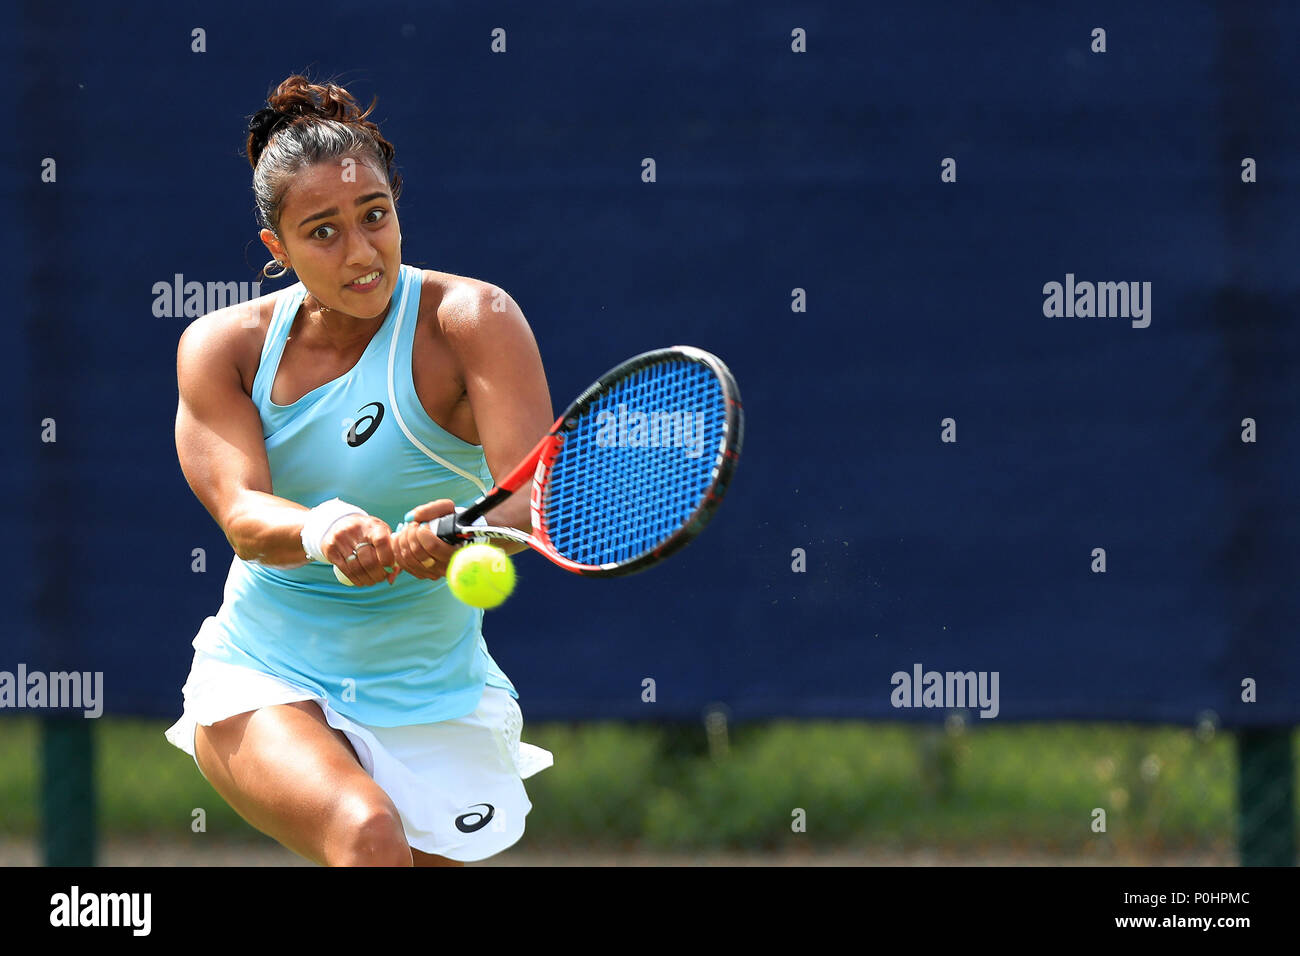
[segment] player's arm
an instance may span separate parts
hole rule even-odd
[[[244,392],[237,361],[241,333],[248,334],[228,313],[220,311],[191,323],[180,339],[177,362],[179,400],[175,431],[179,463],[190,487],[222,529],[235,552],[242,559],[282,568],[300,567],[309,562],[300,536],[309,511],[305,506],[274,495],[259,414],[250,397]],[[339,521],[333,534],[324,549],[332,561],[340,548],[347,550],[365,537],[375,538],[379,562],[393,564],[386,524],[367,515],[365,519]]]
[[[528,454],[553,423],[554,417],[542,362],[533,333],[517,303],[500,288],[476,285],[445,302],[439,316],[444,335],[458,364],[486,462],[495,481],[499,482]],[[530,483],[486,516],[488,524],[530,530]],[[496,541],[509,552],[524,550],[525,545]]]
[[[459,370],[485,459],[494,480],[498,482],[523,460],[550,428],[554,419],[549,392],[537,343],[520,308],[504,291],[484,283],[467,283],[449,292],[439,307],[439,327]],[[488,524],[530,530],[529,494],[531,483],[486,515]],[[416,510],[415,519],[422,522],[446,511],[428,506]],[[502,541],[493,542],[511,554],[525,549],[525,545]],[[439,568],[446,567],[440,555]]]

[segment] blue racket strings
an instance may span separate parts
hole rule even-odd
[[[659,547],[691,518],[710,487],[726,426],[726,400],[720,383],[709,367],[694,361],[680,359],[659,362],[634,371],[595,399],[566,438],[554,463],[543,510],[553,547],[564,557],[587,566],[623,564]]]

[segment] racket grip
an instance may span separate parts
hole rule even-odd
[[[457,523],[457,515],[453,513],[439,518],[434,530],[437,536],[448,543],[457,544],[464,540],[465,536],[458,532]]]
[[[487,525],[486,517],[480,516],[469,525],[461,524],[464,515],[469,509],[458,507],[454,513],[439,518],[433,529],[437,536],[448,543],[457,544],[475,537],[468,529],[474,525]]]

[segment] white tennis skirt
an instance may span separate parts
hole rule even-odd
[[[523,720],[518,704],[506,690],[487,686],[477,709],[465,717],[435,723],[395,727],[369,727],[335,712],[325,699],[285,680],[222,661],[198,649],[185,687],[183,716],[164,733],[170,742],[193,757],[195,729],[262,707],[306,700],[317,701],[329,726],[345,733],[364,769],[389,796],[399,813],[410,847],[465,863],[482,860],[508,848],[520,839],[531,804],[521,781],[554,764],[551,752],[520,741]]]

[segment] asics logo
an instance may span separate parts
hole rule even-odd
[[[364,412],[368,409],[374,409],[370,413],[358,418],[352,425],[347,434],[346,439],[347,444],[353,447],[359,447],[372,436],[384,418],[384,406],[378,402],[373,402],[358,409],[358,413]]]
[[[456,818],[455,823],[457,829],[464,833],[472,833],[481,829],[489,823],[493,817],[496,808],[489,804],[474,805],[488,808],[486,814],[478,811],[464,814]]]

